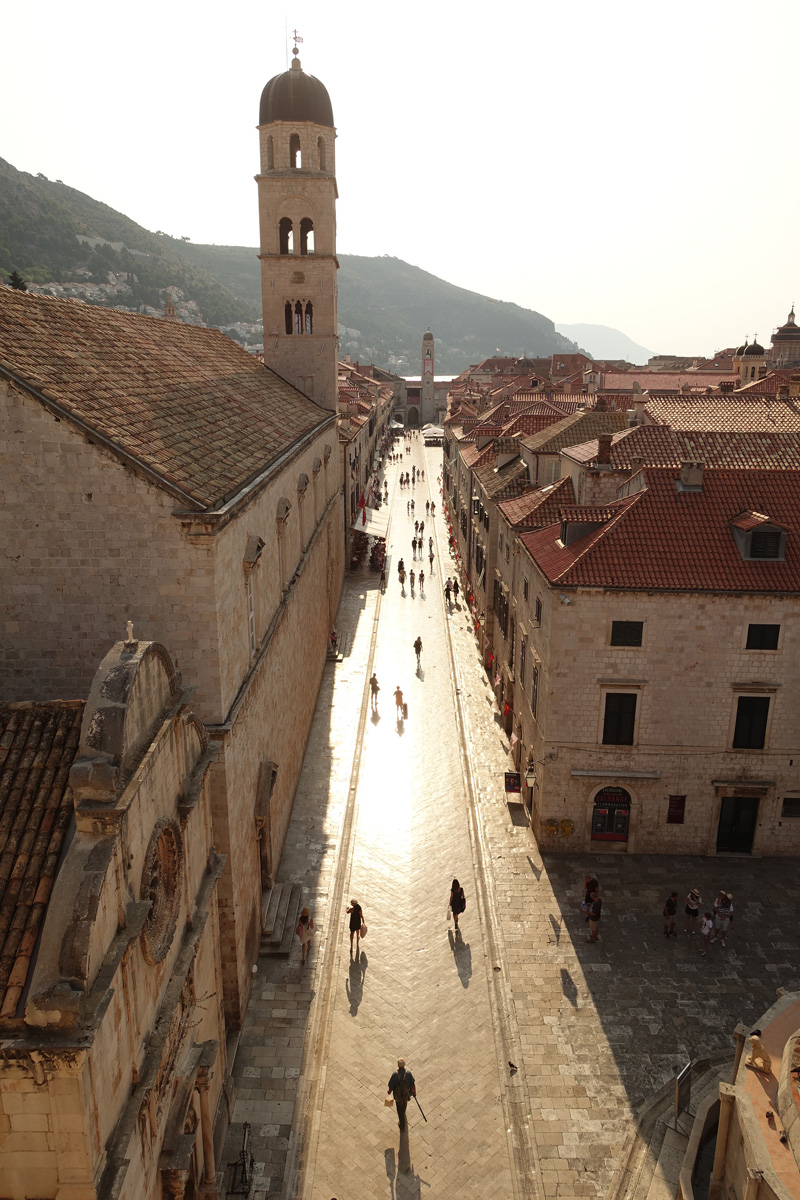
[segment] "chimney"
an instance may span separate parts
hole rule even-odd
[[[704,464],[702,461],[690,461],[686,460],[681,462],[678,486],[678,491],[694,491],[698,492],[702,491]]]
[[[734,380],[722,380],[719,385],[720,392],[724,394],[729,394],[733,392],[734,388]]]
[[[645,409],[647,402],[647,398],[635,396],[634,399],[634,406],[635,420],[636,424],[643,424],[645,421]]]
[[[789,394],[791,398],[796,398],[800,397],[800,373],[793,373],[790,378],[789,387]]]
[[[595,404],[595,410],[599,412],[607,411],[607,404],[605,396],[601,395],[598,395]]]
[[[601,433],[598,438],[598,449],[596,461],[598,465],[609,465],[611,461],[611,448],[613,435],[609,433]]]

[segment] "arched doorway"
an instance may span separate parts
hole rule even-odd
[[[419,428],[419,410],[417,406],[409,406],[406,415],[406,427],[415,429]]]
[[[591,841],[627,842],[631,807],[631,796],[625,789],[614,786],[608,786],[600,789],[595,795],[592,819]]]

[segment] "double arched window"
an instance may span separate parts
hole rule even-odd
[[[297,334],[313,334],[313,306],[311,301],[285,301],[285,331],[287,335]]]
[[[279,223],[279,254],[286,255],[295,254],[294,225],[292,219],[288,217],[282,217]],[[314,254],[315,250],[314,233],[314,224],[312,218],[306,217],[300,221],[299,230],[299,253],[303,255]]]

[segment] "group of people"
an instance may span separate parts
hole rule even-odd
[[[722,890],[718,893],[711,909],[704,911],[702,918],[699,922],[702,898],[698,889],[693,888],[686,896],[684,930],[684,934],[695,934],[699,931],[701,935],[700,954],[705,957],[710,942],[720,941],[724,948],[726,944],[727,933],[733,920],[733,894]],[[679,895],[678,891],[673,891],[667,899],[663,908],[664,932],[665,937],[678,936],[675,928]]]
[[[457,604],[459,593],[459,584],[457,578],[452,579],[448,577],[444,586],[444,592],[448,608],[451,606],[451,600]]]

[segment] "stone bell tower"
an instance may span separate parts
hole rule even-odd
[[[436,421],[435,393],[434,376],[434,338],[429,328],[423,335],[422,346],[422,362],[420,408],[420,420],[422,425]]]
[[[337,273],[335,203],[338,196],[335,175],[335,133],[331,103],[323,83],[303,72],[296,45],[290,70],[269,80],[259,102],[260,173],[256,178],[259,198],[260,250],[265,363],[321,405],[335,412],[338,398]]]

